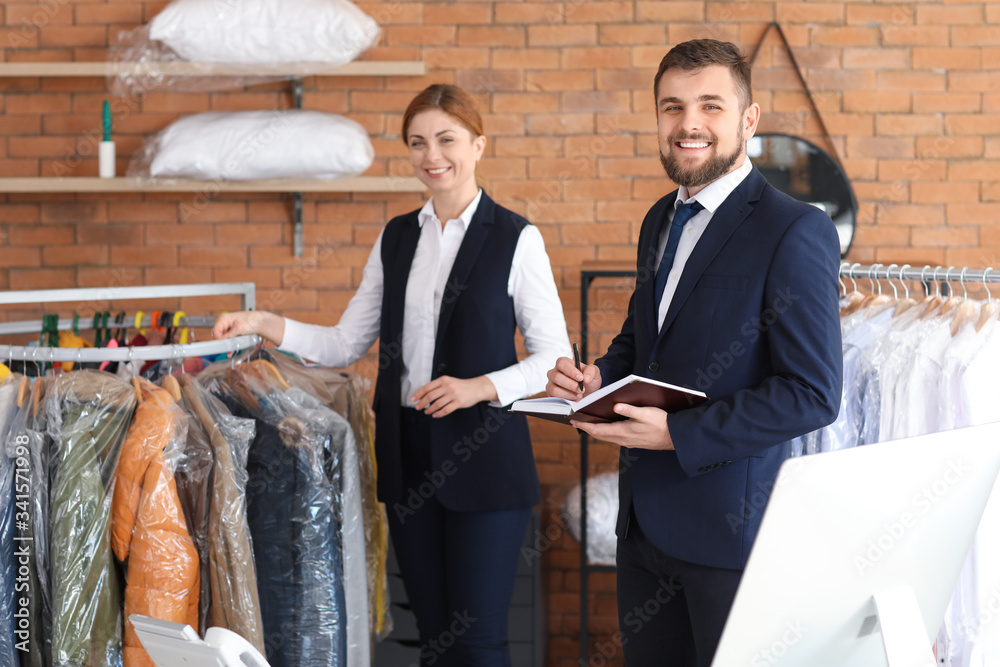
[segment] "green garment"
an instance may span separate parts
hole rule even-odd
[[[100,371],[84,370],[61,375],[55,381],[46,399],[50,433],[54,442],[53,461],[55,468],[51,491],[51,557],[53,581],[53,621],[52,656],[55,667],[116,667],[121,664],[122,600],[121,575],[113,561],[109,539],[110,509],[113,492],[113,474],[119,450],[136,406],[136,396],[133,387],[114,376]]]

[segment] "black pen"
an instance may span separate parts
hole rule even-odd
[[[581,365],[580,358],[579,348],[577,343],[573,343],[572,348],[573,346],[574,360],[576,369],[582,371]],[[579,391],[582,392],[585,390],[583,381],[581,379],[579,382]]]

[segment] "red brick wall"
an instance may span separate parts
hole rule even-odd
[[[760,2],[750,1],[476,2],[368,2],[360,5],[384,25],[381,44],[365,57],[425,61],[431,72],[425,77],[307,79],[305,107],[349,114],[372,133],[377,156],[371,175],[408,173],[404,147],[398,136],[401,112],[412,93],[432,82],[457,82],[480,96],[490,142],[479,175],[494,198],[537,223],[546,239],[574,340],[579,336],[579,265],[586,260],[629,260],[647,205],[670,189],[657,162],[650,80],[668,45],[696,36],[729,39],[751,52],[771,20],[782,24],[833,140],[817,135],[819,125],[774,31],[755,63],[755,94],[765,113],[760,128],[802,134],[838,153],[860,201],[859,226],[850,258],[860,262],[1000,266],[1000,92],[1000,5],[989,2]],[[307,195],[304,258],[291,257],[290,203],[282,195],[247,195],[228,188],[215,195],[0,195],[0,289],[251,280],[258,284],[260,304],[316,322],[334,323],[356,287],[370,245],[387,217],[418,206],[419,195]],[[101,102],[111,95],[100,78],[0,79],[0,176],[95,175]],[[149,21],[165,2],[51,0],[40,3],[7,2],[0,7],[0,57],[4,60],[101,60],[116,31]],[[543,479],[550,665],[573,665],[579,636],[577,551],[558,525],[558,505],[578,475],[576,439],[565,429],[538,424],[534,431],[538,464]],[[238,91],[174,93],[159,91],[125,102],[115,120],[121,172],[146,135],[187,113],[207,110],[289,107],[291,97],[284,85],[272,84]],[[591,358],[606,344],[628,295],[628,285],[605,280],[590,295],[598,306]],[[593,640],[604,642],[616,626],[612,576],[592,578]],[[598,445],[591,450],[596,470],[613,467],[614,450]],[[371,373],[370,360],[358,368]]]

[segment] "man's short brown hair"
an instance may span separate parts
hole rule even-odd
[[[699,39],[681,43],[672,48],[662,59],[654,80],[654,98],[658,97],[658,87],[664,72],[673,67],[688,71],[699,70],[710,65],[721,65],[729,69],[734,81],[738,97],[743,110],[747,109],[752,102],[751,68],[748,62],[734,44],[711,39]],[[658,104],[658,98],[653,101]]]

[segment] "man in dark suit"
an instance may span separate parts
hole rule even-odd
[[[838,301],[839,241],[831,220],[817,208],[791,199],[771,187],[746,157],[745,142],[755,133],[761,109],[751,99],[750,66],[733,44],[697,39],[676,46],[663,58],[654,81],[660,158],[669,178],[681,187],[655,203],[644,219],[638,242],[637,280],[624,324],[604,356],[579,370],[565,357],[549,373],[548,393],[575,400],[631,373],[704,391],[710,402],[669,415],[656,407],[615,406],[624,420],[607,424],[573,424],[598,439],[621,445],[617,577],[621,640],[627,665],[710,665],[788,441],[834,421],[840,405],[842,364]]]

